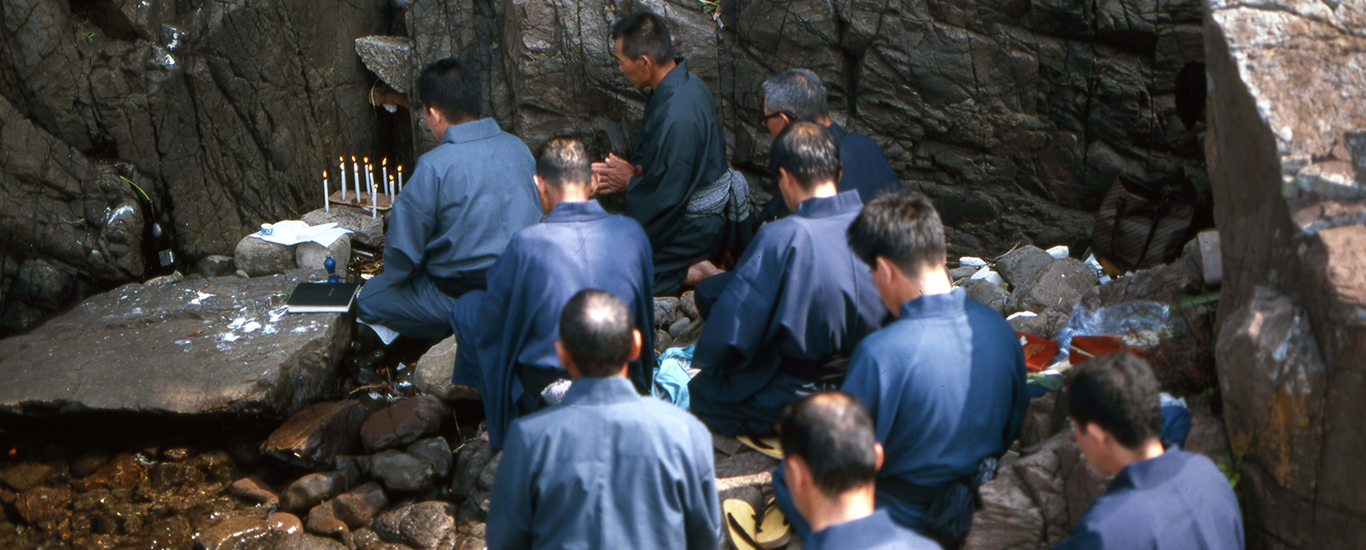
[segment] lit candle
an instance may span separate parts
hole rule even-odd
[[[398,164],[397,169],[397,180],[398,190],[400,193],[403,186],[402,166]]]
[[[366,183],[367,187],[370,192],[370,199],[373,207],[375,200],[374,196],[376,187],[373,176],[373,166],[369,164],[366,164]]]
[[[365,173],[364,185],[368,191],[371,186],[372,182],[371,175],[371,169],[370,165],[368,161],[368,157],[363,157],[361,165],[366,168]]]
[[[346,194],[345,185],[346,181],[345,174],[345,166],[344,157],[339,156],[339,178],[343,193],[342,198],[343,203],[346,199]]]
[[[396,189],[395,186],[395,181],[393,176],[389,176],[388,181],[389,192],[391,204],[391,209],[393,205],[394,193]]]
[[[386,193],[391,194],[388,190],[387,184],[388,180],[387,167],[387,158],[383,158],[381,164],[382,171],[381,176],[381,183],[386,183]]]
[[[375,202],[375,187],[372,181],[371,185],[372,219],[376,219],[377,215],[377,206]]]
[[[330,206],[329,189],[327,173],[325,169],[323,172],[324,196],[324,200],[325,212],[330,213]]]
[[[356,157],[352,156],[353,165],[354,183],[357,206],[360,206],[360,174],[359,165],[356,161]]]

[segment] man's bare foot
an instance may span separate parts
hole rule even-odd
[[[709,261],[703,261],[694,264],[689,267],[688,272],[683,283],[684,286],[696,286],[701,280],[724,272]]]

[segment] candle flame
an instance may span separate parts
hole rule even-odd
[[[344,158],[343,156],[339,156],[339,162],[344,162]]]
[[[323,178],[326,179],[327,177],[327,171],[325,170],[323,170],[322,175],[323,173]]]
[[[402,165],[398,165],[397,167],[397,171],[400,172],[402,171]]]
[[[363,157],[362,159],[365,164],[366,162],[367,166],[369,162],[368,160],[368,157]]]
[[[356,157],[353,155],[351,158],[354,164],[355,160],[356,162]]]
[[[383,166],[387,166],[387,157],[385,158],[383,158],[381,164]]]

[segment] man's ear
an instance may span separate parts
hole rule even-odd
[[[434,121],[439,122],[444,121],[444,116],[441,111],[431,106],[426,106],[424,110],[428,116],[430,118]]]
[[[784,458],[783,464],[785,479],[790,491],[794,496],[798,494],[806,494],[806,491],[810,490],[814,484],[809,467],[800,456],[791,455]]]
[[[567,350],[564,346],[562,341],[555,341],[555,348],[562,367],[569,372],[572,379],[582,378],[581,373],[574,364]]]
[[[875,471],[880,471],[883,465],[884,461],[884,450],[880,443],[875,442],[874,446],[875,462]]]
[[[533,174],[533,180],[536,187],[540,192],[544,192],[545,187],[545,183],[542,177],[537,174]]]
[[[633,338],[631,350],[628,356],[628,361],[633,361],[639,359],[642,349],[642,336],[640,330],[636,329],[633,329]]]
[[[873,272],[873,276],[881,283],[885,286],[890,287],[891,283],[895,280],[896,276],[901,274],[899,268],[889,259],[884,256],[875,256],[876,269]]]

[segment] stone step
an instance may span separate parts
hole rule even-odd
[[[339,388],[339,362],[354,325],[352,315],[329,313],[288,314],[284,306],[286,295],[308,275],[302,269],[286,275],[246,279],[234,277],[185,280],[166,285],[130,284],[91,298],[31,332],[0,341],[0,411],[29,414],[92,410],[181,413],[240,413],[289,415],[320,399],[334,395]]]

